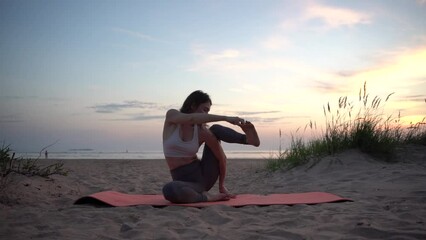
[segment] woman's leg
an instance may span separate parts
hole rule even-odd
[[[201,165],[199,160],[196,160],[191,163],[187,165],[171,170],[171,173],[173,181],[166,184],[163,188],[163,194],[166,199],[174,203],[191,203],[196,202],[207,201],[207,196],[203,194],[204,190],[204,180],[202,176]]]
[[[246,135],[238,132],[230,128],[215,124],[210,127],[209,130],[215,135],[218,140],[223,141],[228,143],[232,143],[247,144],[247,142]]]
[[[208,200],[207,197],[204,193],[204,186],[200,184],[190,182],[178,181],[173,181],[166,184],[162,189],[165,199],[173,203],[186,203],[203,202]]]
[[[219,175],[219,162],[216,157],[213,151],[205,144],[201,161],[202,174],[204,179],[205,187],[205,191],[209,191],[213,187],[217,180]],[[223,142],[233,143],[246,144],[246,135],[239,133],[232,129],[216,124],[210,127],[210,131],[214,134],[219,141],[225,141]]]
[[[258,136],[257,132],[253,124],[252,123],[248,121],[241,125],[240,126],[241,128],[244,132],[244,134],[239,133],[229,128],[216,124],[211,127],[210,126],[210,131],[215,135],[217,139],[226,142],[231,143],[235,143],[252,145],[258,147],[260,144],[260,140]]]
[[[219,162],[211,149],[206,145],[205,144],[201,161],[202,174],[204,179],[204,191],[208,191],[213,187],[217,180],[219,175]]]

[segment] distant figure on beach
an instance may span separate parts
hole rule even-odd
[[[212,102],[208,94],[198,90],[190,94],[184,102],[180,110],[173,109],[167,110],[163,131],[163,150],[173,181],[166,184],[163,188],[163,194],[166,199],[174,203],[191,203],[196,202],[228,200],[235,197],[225,186],[226,164],[227,158],[219,141],[257,146],[260,145],[259,137],[253,124],[241,118],[209,114]],[[230,128],[216,124],[208,128],[207,123],[225,121],[241,127],[244,134],[238,132]],[[219,179],[219,194],[211,194],[207,192],[216,184],[217,179]],[[197,153],[200,147],[204,142],[205,144],[201,159],[197,159]]]
[[[48,159],[48,151],[46,149],[45,154],[45,159]]]

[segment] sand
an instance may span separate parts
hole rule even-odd
[[[170,177],[164,160],[63,160],[66,169],[70,170],[69,176],[54,176],[50,179],[36,177],[14,176],[15,181],[3,196],[0,205],[0,239],[426,239],[426,146],[409,146],[399,151],[397,163],[384,163],[356,150],[352,150],[322,159],[318,164],[299,167],[288,171],[269,172],[264,169],[265,159],[228,159],[228,169],[227,186],[233,193],[254,193],[258,194],[321,191],[333,193],[354,200],[349,202],[288,206],[284,205],[260,207],[256,206],[239,207],[214,206],[205,208],[173,207],[156,208],[149,206],[121,207],[117,208],[86,205],[73,205],[74,201],[80,197],[99,191],[114,190],[129,193],[152,194],[160,194],[163,184],[169,181]],[[52,163],[56,160],[40,160],[42,164]]]

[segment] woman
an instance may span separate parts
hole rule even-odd
[[[245,121],[241,118],[209,114],[212,103],[208,94],[198,90],[190,94],[184,102],[180,111],[173,109],[167,110],[163,131],[163,149],[166,160],[170,170],[173,181],[166,184],[163,188],[163,194],[166,199],[174,203],[191,203],[196,202],[228,200],[234,197],[227,189],[224,184],[226,172],[226,157],[219,141],[231,143],[247,144],[255,146],[259,146],[260,142],[257,133],[253,124]],[[219,121],[226,121],[232,124],[240,126],[245,134],[239,133],[229,128],[217,124],[208,128],[206,123]],[[208,192],[216,182],[219,177],[219,194],[211,195]],[[205,143],[204,150],[200,161],[197,157],[197,152],[202,143]]]

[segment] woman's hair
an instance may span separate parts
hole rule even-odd
[[[191,113],[200,105],[204,103],[209,102],[211,105],[212,103],[212,102],[209,95],[200,90],[198,90],[193,92],[186,98],[180,110],[180,112],[185,113]]]

